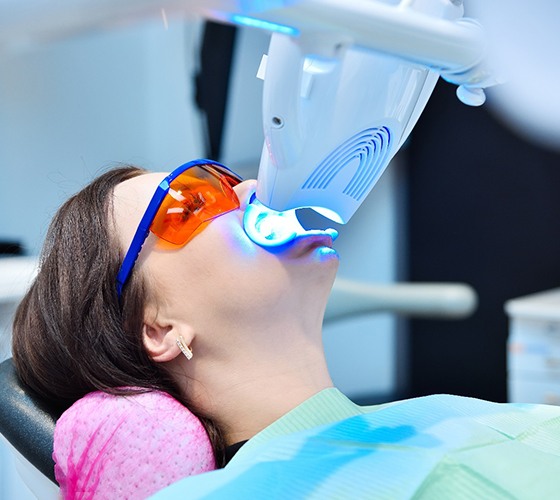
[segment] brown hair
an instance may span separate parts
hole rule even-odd
[[[208,432],[218,465],[223,463],[224,438],[217,425],[185,400],[175,382],[162,365],[153,361],[145,351],[141,337],[146,290],[141,272],[133,272],[123,291],[122,300],[117,299],[116,277],[122,258],[114,231],[112,194],[116,185],[128,179],[145,173],[143,169],[127,166],[109,170],[68,200],[59,210],[50,225],[41,256],[38,274],[18,308],[14,319],[12,348],[15,367],[21,380],[33,390],[56,405],[62,411],[87,393],[98,390],[113,394],[123,395],[151,390],[161,390],[176,398],[198,416]]]

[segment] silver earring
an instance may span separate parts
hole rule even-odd
[[[176,340],[176,342],[179,348],[188,360],[191,360],[193,356],[193,353],[191,349],[187,346],[182,337],[183,336],[179,336]]]

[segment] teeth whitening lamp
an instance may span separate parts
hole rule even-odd
[[[262,60],[258,75],[264,79],[263,102],[263,118],[265,139],[258,175],[256,199],[247,212],[245,227],[251,239],[265,247],[284,244],[303,232],[293,211],[299,208],[311,208],[339,224],[348,222],[370,192],[415,125],[429,98],[440,75],[459,86],[457,96],[468,105],[481,105],[485,100],[483,88],[495,83],[483,65],[485,48],[482,29],[477,22],[463,18],[462,0],[403,0],[399,2],[376,0],[311,0],[298,2],[264,2],[268,7],[259,9],[263,2],[246,2],[247,17],[238,12],[222,19],[235,23],[264,28],[273,32],[268,53]]]

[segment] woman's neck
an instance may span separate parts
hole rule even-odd
[[[195,394],[194,403],[218,423],[225,433],[227,444],[232,444],[250,438],[307,399],[322,390],[333,386],[325,360],[320,331],[314,335],[299,335],[292,330],[273,331],[266,333],[276,339],[281,338],[282,342],[273,342],[269,345],[254,343],[243,343],[243,335],[236,337],[240,343],[239,348],[234,353],[219,360],[205,359],[201,358],[189,378],[187,391],[190,395]]]
[[[334,386],[327,370],[309,370],[309,365],[304,373],[294,369],[274,376],[268,376],[264,375],[258,379],[249,380],[230,386],[220,397],[222,408],[215,414],[224,431],[227,443],[231,444],[250,438],[309,398],[322,390]]]

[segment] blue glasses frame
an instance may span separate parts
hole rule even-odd
[[[143,245],[150,232],[150,228],[162,203],[169,191],[171,182],[181,174],[193,167],[215,166],[225,170],[240,182],[243,180],[240,176],[224,165],[218,162],[206,159],[197,159],[184,164],[175,169],[160,182],[140,222],[129,247],[126,253],[116,278],[117,284],[117,293],[119,300],[122,295],[122,290],[127,281],[138,258]]]

